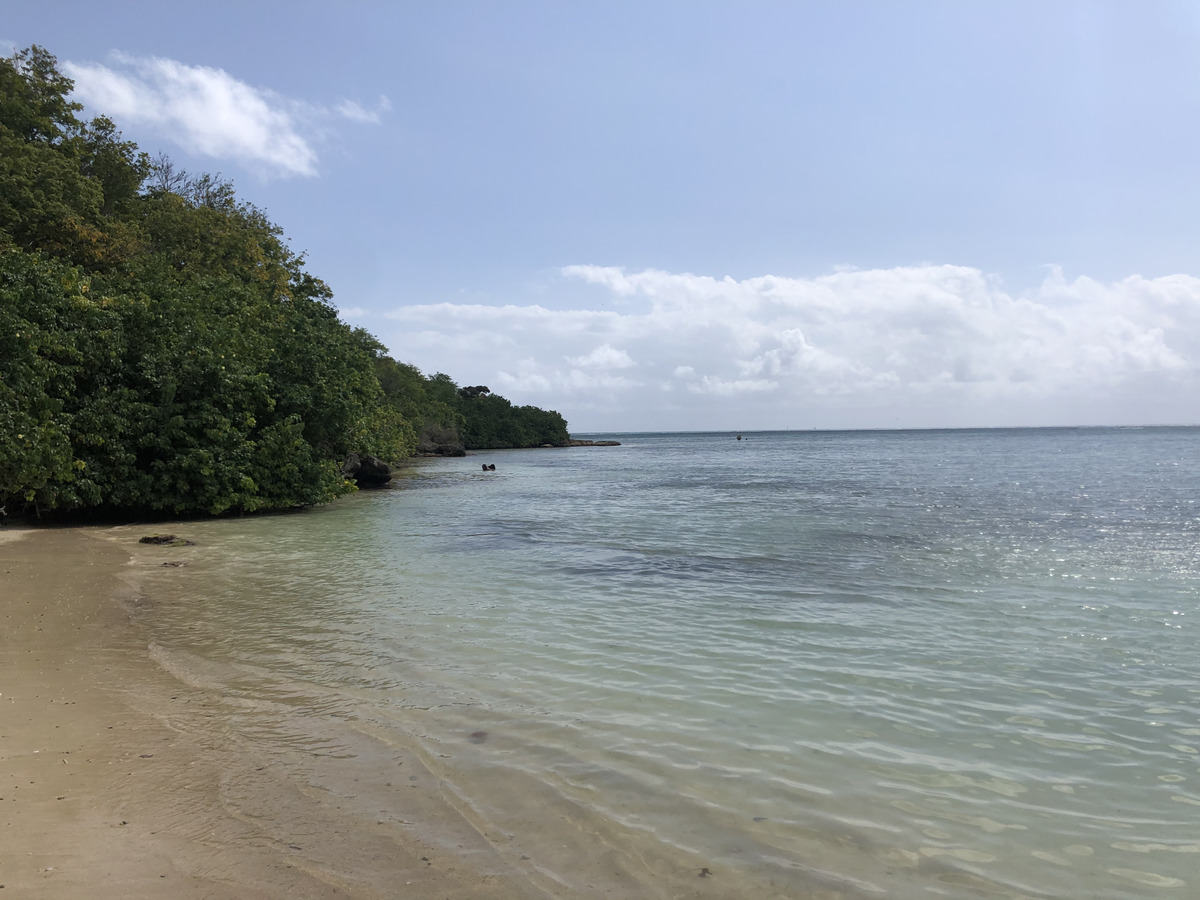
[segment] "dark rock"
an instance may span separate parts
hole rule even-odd
[[[462,457],[466,455],[466,450],[456,428],[437,426],[425,426],[419,435],[417,453],[424,456]]]
[[[466,456],[466,450],[464,444],[460,442],[441,443],[430,441],[423,441],[418,444],[417,451],[418,455],[425,456],[454,457],[461,457]]]
[[[194,546],[194,542],[176,536],[172,534],[166,535],[155,535],[142,537],[138,543],[155,545],[178,546]]]
[[[387,463],[375,456],[368,454],[351,453],[346,459],[342,466],[341,471],[344,477],[354,480],[360,488],[381,487],[391,481],[392,475],[391,467]]]
[[[591,440],[571,439],[568,446],[621,446],[620,442],[611,440],[601,440],[597,441]]]

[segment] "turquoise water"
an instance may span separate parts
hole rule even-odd
[[[499,452],[417,463],[388,491],[360,494],[307,514],[189,525],[198,543],[186,569],[151,572],[147,589],[164,600],[144,617],[161,658],[262,713],[244,739],[290,747],[305,734],[346,755],[367,740],[417,748],[455,806],[496,847],[520,839],[514,865],[537,866],[537,883],[569,896],[605,893],[586,861],[603,853],[620,863],[625,895],[659,896],[668,882],[713,896],[1186,898],[1200,893],[1200,508],[1200,430],[1181,428],[792,433],[621,435],[622,447]]]

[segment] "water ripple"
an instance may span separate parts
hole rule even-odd
[[[1199,477],[1172,462],[1195,456],[1197,430],[1047,431],[759,435],[740,444],[714,436],[633,436],[613,453],[528,452],[506,455],[503,478],[478,478],[471,460],[422,462],[393,491],[356,497],[306,516],[203,524],[194,563],[158,581],[186,577],[188,593],[155,609],[150,624],[164,655],[222,689],[255,741],[304,744],[303,717],[348,717],[415,745],[478,819],[502,831],[524,794],[573,821],[584,820],[613,847],[655,844],[701,867],[719,863],[754,885],[783,884],[845,897],[1135,897],[1190,888],[1199,880],[1190,823],[1200,802],[1200,677],[1192,623],[1200,616]],[[314,753],[354,752],[354,731],[343,742],[314,744]],[[471,733],[489,737],[465,751]]]

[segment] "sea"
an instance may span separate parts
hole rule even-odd
[[[302,513],[179,524],[196,546],[173,551],[182,565],[145,567],[139,620],[161,665],[239,711],[235,739],[265,759],[321,756],[353,766],[356,794],[311,767],[287,773],[344,800],[344,828],[418,830],[400,789],[417,769],[388,770],[380,746],[409,754],[446,803],[536,897],[1123,898],[1200,897],[1200,428],[1113,428],[616,434],[621,446],[478,452],[464,458],[415,460],[391,485]]]

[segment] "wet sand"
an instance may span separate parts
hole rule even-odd
[[[363,829],[360,808],[368,799],[318,788],[305,772],[336,762],[306,753],[264,755],[240,739],[226,699],[197,682],[182,681],[154,661],[152,646],[130,612],[154,600],[137,592],[137,566],[162,566],[160,559],[138,548],[136,531],[128,529],[7,530],[0,531],[0,887],[0,898],[272,898],[521,898],[553,895],[512,865],[454,809],[422,763],[390,747],[386,758],[357,760],[355,764],[404,772],[388,805],[404,812]]]

